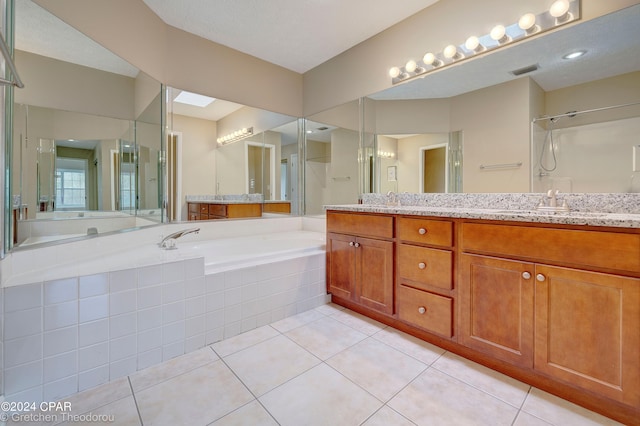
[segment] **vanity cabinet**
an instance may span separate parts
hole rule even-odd
[[[261,203],[231,203],[227,204],[219,203],[188,203],[188,220],[211,220],[216,219],[239,218],[262,217],[262,207]]]
[[[454,337],[453,284],[453,222],[419,218],[399,217],[397,221],[397,254],[396,258],[397,272],[396,303],[398,318],[407,323],[447,338]]]
[[[327,213],[327,288],[329,293],[385,314],[393,314],[393,263],[394,245],[392,240],[393,234],[393,218],[388,216],[343,214],[339,213]]]
[[[462,253],[459,268],[460,332],[459,343],[520,367],[530,368],[547,376],[624,403],[638,406],[640,400],[640,278],[622,275],[640,273],[640,235],[587,230],[559,229],[487,224],[464,223],[462,229]],[[534,236],[539,240],[526,241]],[[533,261],[520,261],[526,257]]]

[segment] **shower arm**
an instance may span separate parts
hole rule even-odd
[[[624,107],[640,105],[640,102],[635,102],[633,103],[623,104],[592,109],[588,110],[578,111],[572,111],[562,114],[551,116],[545,116],[533,119],[534,123],[538,121],[548,120],[552,120],[564,117],[573,117],[580,114],[595,112]]]
[[[12,58],[7,45],[1,33],[0,36],[0,50],[5,60],[6,64],[10,70],[13,76],[14,80],[8,80],[0,77],[0,84],[11,85],[15,86],[19,88],[24,88],[24,85],[19,76]]]

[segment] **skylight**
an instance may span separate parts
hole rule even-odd
[[[173,101],[177,102],[204,108],[205,107],[212,103],[216,99],[210,97],[189,92],[185,91],[181,91],[179,95]]]

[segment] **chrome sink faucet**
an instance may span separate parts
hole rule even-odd
[[[547,193],[548,202],[546,202],[544,196],[540,201],[540,202],[536,208],[536,210],[553,211],[558,211],[563,212],[569,211],[569,208],[566,199],[563,200],[561,205],[558,205],[558,201],[557,197],[559,193],[559,190],[550,189]]]
[[[185,235],[192,233],[198,233],[200,230],[200,228],[190,228],[192,229],[187,229],[175,232],[168,235],[162,239],[158,246],[163,249],[168,250],[176,249],[175,241],[179,238]]]

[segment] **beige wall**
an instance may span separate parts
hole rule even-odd
[[[421,148],[434,145],[444,144],[448,143],[449,133],[431,133],[404,138],[398,141],[398,158],[397,162],[398,168],[398,192],[405,192],[416,193],[420,192],[420,162],[422,161]],[[386,180],[386,175],[382,178]]]
[[[186,203],[184,199],[185,195],[216,194],[216,184],[216,122],[177,115],[173,115],[173,131],[182,133],[182,192],[183,198],[180,202],[182,221],[187,219]]]
[[[169,86],[298,117],[302,115],[302,75],[229,48],[209,41],[167,25],[140,0],[58,0],[54,2],[35,0],[38,4],[157,80]]]

